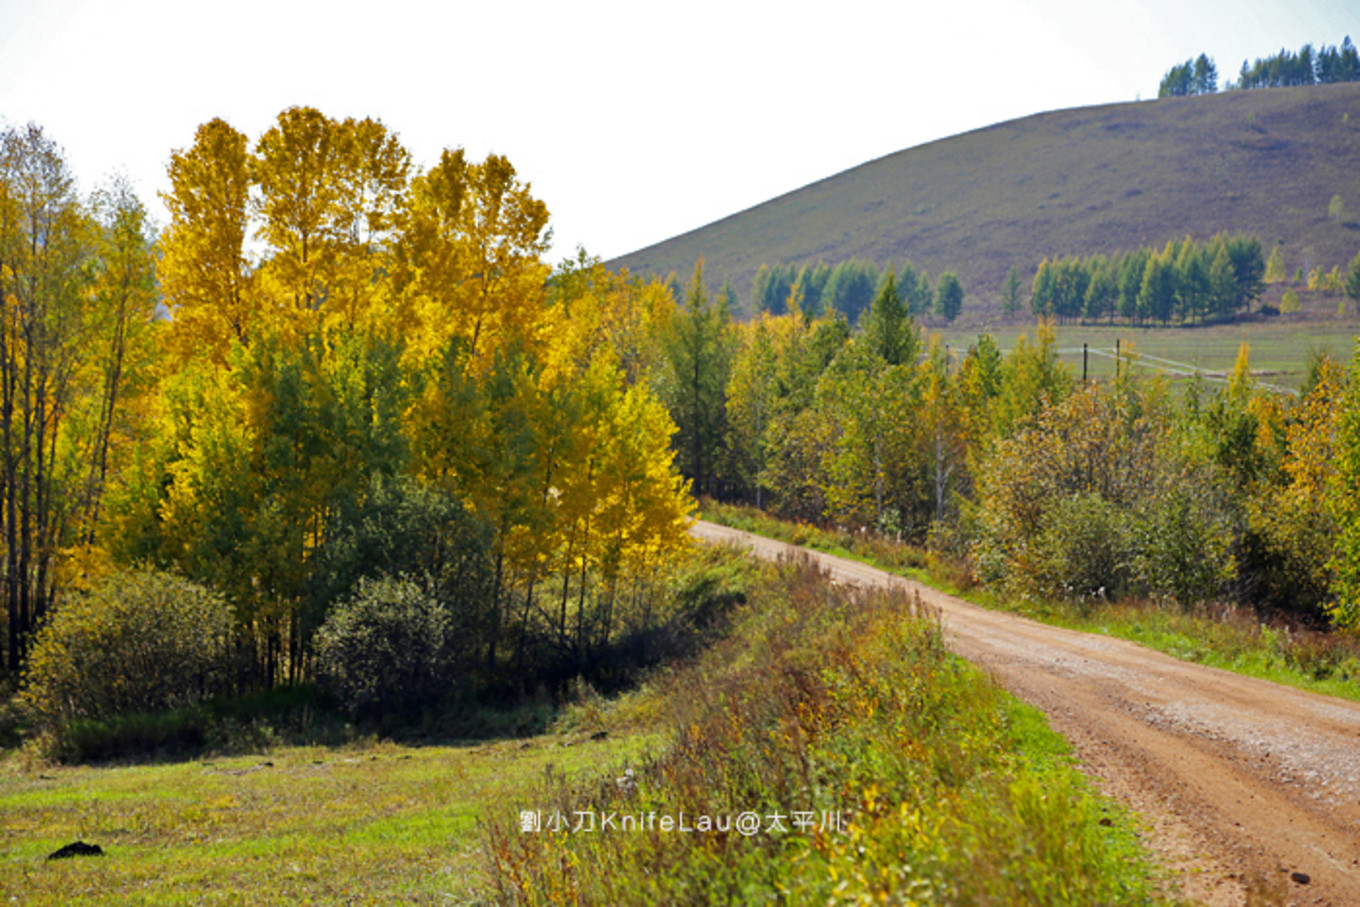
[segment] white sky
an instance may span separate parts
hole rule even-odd
[[[625,254],[874,158],[945,136],[1045,110],[1152,97],[1169,66],[1206,51],[1227,81],[1247,58],[1360,37],[1360,3],[1351,0],[933,0],[926,2],[688,0],[667,5],[602,0],[418,3],[396,0],[304,4],[275,0],[235,0],[210,4],[181,0],[0,0],[0,122],[38,122],[60,145],[85,191],[117,169],[127,173],[158,218],[169,152],[190,145],[197,125],[219,115],[254,139],[289,105],[313,105],[332,117],[376,116],[399,134],[419,165],[432,164],[443,147],[463,146],[477,159],[492,151],[508,156],[553,214],[555,262],[580,245],[604,258]]]

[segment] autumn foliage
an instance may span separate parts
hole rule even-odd
[[[1052,321],[1042,320],[1004,356],[986,334],[962,352],[925,338],[886,280],[876,301],[854,329],[837,314],[805,314],[794,290],[788,315],[763,315],[727,333],[726,433],[706,458],[724,467],[711,484],[780,516],[922,544],[964,565],[972,578],[1022,596],[1098,601],[1126,595],[1189,605],[1231,600],[1317,625],[1356,626],[1355,484],[1352,376],[1327,355],[1317,355],[1297,399],[1254,380],[1245,344],[1232,374],[1217,384],[1198,377],[1177,388],[1137,367],[1137,351],[1125,350],[1114,378],[1082,384],[1058,358]]]
[[[9,581],[32,576],[29,592],[11,590],[11,656],[18,665],[38,615],[65,594],[85,564],[136,563],[179,572],[225,596],[232,606],[239,686],[309,679],[313,638],[359,583],[401,573],[414,582],[475,592],[440,599],[459,608],[460,643],[476,653],[459,664],[486,684],[548,664],[578,666],[649,612],[655,571],[681,544],[690,501],[668,445],[675,426],[651,388],[675,305],[665,290],[607,272],[585,255],[555,271],[541,261],[548,247],[548,210],[503,156],[473,162],[458,148],[421,170],[393,132],[376,119],[334,119],[313,108],[289,108],[254,141],[218,118],[200,127],[191,144],[170,155],[169,222],[156,243],[136,201],[119,196],[89,213],[60,180],[45,210],[72,220],[46,260],[22,256],[21,228],[26,174],[60,152],[27,134],[11,133],[4,181],[6,320],[0,319],[0,383],[28,394],[24,420],[4,421],[11,535]],[[60,268],[74,283],[30,279]]]

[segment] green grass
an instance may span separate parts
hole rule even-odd
[[[1334,318],[1328,319],[1319,314],[1306,319],[1276,318],[1233,324],[1170,328],[1066,324],[1057,326],[1057,347],[1065,352],[1061,357],[1076,378],[1082,374],[1082,343],[1088,344],[1094,350],[1112,351],[1119,341],[1121,352],[1135,352],[1193,366],[1211,376],[1224,377],[1232,371],[1241,342],[1249,343],[1251,371],[1264,382],[1296,389],[1301,386],[1311,351],[1326,352],[1341,362],[1349,362],[1360,323]],[[1002,350],[1012,350],[1020,333],[1033,339],[1035,330],[1033,323],[1023,326],[1002,326],[990,331]],[[957,329],[941,332],[941,338],[955,350],[962,351],[976,343],[978,330]],[[1095,352],[1088,356],[1088,375],[1099,379],[1113,376],[1114,360]],[[1147,359],[1135,359],[1137,371],[1153,373],[1166,364]]]
[[[1360,205],[1353,176],[1360,168],[1360,84],[1233,92],[1203,97],[1114,104],[1042,113],[908,149],[861,165],[608,263],[663,278],[673,270],[683,280],[702,256],[710,289],[729,280],[745,300],[760,264],[835,262],[852,257],[900,265],[908,258],[934,275],[950,269],[959,273],[967,294],[961,320],[972,326],[999,314],[1002,283],[1013,264],[1030,280],[1044,256],[1119,252],[1193,235],[1204,240],[1218,231],[1256,233],[1267,250],[1281,240],[1286,268],[1345,265],[1360,247],[1360,226],[1350,217],[1338,223],[1326,216],[1330,198],[1340,193],[1348,209]]]
[[[778,519],[750,508],[704,502],[699,515],[704,519],[857,560],[911,578],[984,607],[1011,612],[1059,626],[1126,639],[1179,658],[1323,694],[1360,701],[1360,640],[1348,636],[1265,624],[1247,609],[1228,605],[1187,611],[1175,605],[1138,601],[1107,603],[1048,601],[1012,596],[975,585],[964,567],[914,547],[874,537],[850,535]]]
[[[981,672],[945,651],[940,627],[929,618],[916,616],[905,594],[832,588],[815,569],[794,564],[768,568],[726,641],[632,697],[672,730],[677,745],[638,771],[636,791],[605,784],[550,783],[543,793],[568,817],[582,811],[691,816],[753,813],[764,820],[752,836],[615,832],[525,834],[503,822],[492,828],[490,841],[500,899],[517,904],[900,903],[1160,904],[1159,880],[1141,848],[1136,819],[1094,793],[1073,765],[1066,742],[1050,730],[1041,714],[1008,696]],[[771,828],[770,817],[800,812],[842,815],[842,828]]]
[[[581,729],[563,732],[473,746],[408,746],[371,741],[340,748],[288,747],[265,754],[179,763],[109,767],[28,766],[16,756],[0,764],[0,903],[59,904],[466,903],[481,867],[479,821],[536,805],[527,797],[547,769],[570,776],[592,776],[644,759],[661,741],[646,731],[594,740]],[[78,838],[102,846],[105,857],[46,861],[45,855]]]

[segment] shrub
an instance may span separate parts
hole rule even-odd
[[[1236,535],[1217,503],[1202,485],[1187,482],[1179,489],[1166,488],[1152,499],[1139,525],[1138,570],[1145,587],[1156,597],[1173,599],[1182,605],[1190,605],[1210,600],[1222,594],[1236,574],[1236,564],[1227,542]]]
[[[437,700],[449,692],[460,668],[461,640],[452,610],[433,589],[428,578],[415,579],[406,576],[361,580],[354,596],[334,607],[314,639],[319,679],[353,712],[368,709],[408,708]]]
[[[84,593],[74,594],[59,605],[38,632],[29,657],[23,698],[45,724],[54,725],[74,719],[102,719],[115,715],[188,706],[224,690],[228,677],[228,651],[232,621],[231,609],[221,597],[182,577],[150,570],[119,571]]]
[[[315,629],[337,602],[353,596],[361,580],[403,575],[432,577],[438,586],[440,598],[458,614],[487,613],[493,597],[494,575],[491,552],[491,527],[453,497],[409,479],[395,479],[374,475],[362,500],[354,507],[337,507],[326,528],[326,541],[317,552],[308,592],[306,628]]]
[[[1083,494],[1057,500],[1050,507],[1039,542],[1036,570],[1042,591],[1049,595],[1082,598],[1123,593],[1128,581],[1128,567],[1132,554],[1129,543],[1129,529],[1125,511],[1096,494]]]

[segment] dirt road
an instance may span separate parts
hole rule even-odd
[[[1178,874],[1186,897],[1208,905],[1282,904],[1360,906],[1360,704],[1309,693],[1178,660],[1125,641],[1052,627],[1012,615],[988,610],[865,565],[815,552],[806,552],[829,570],[834,581],[867,585],[900,584],[917,591],[924,602],[940,610],[951,649],[986,670],[1011,692],[1045,711],[1052,726],[1071,741],[1085,769],[1106,792],[1128,803],[1151,824],[1151,845]],[[698,521],[691,532],[704,541],[744,546],[769,559],[804,550],[713,524]]]

